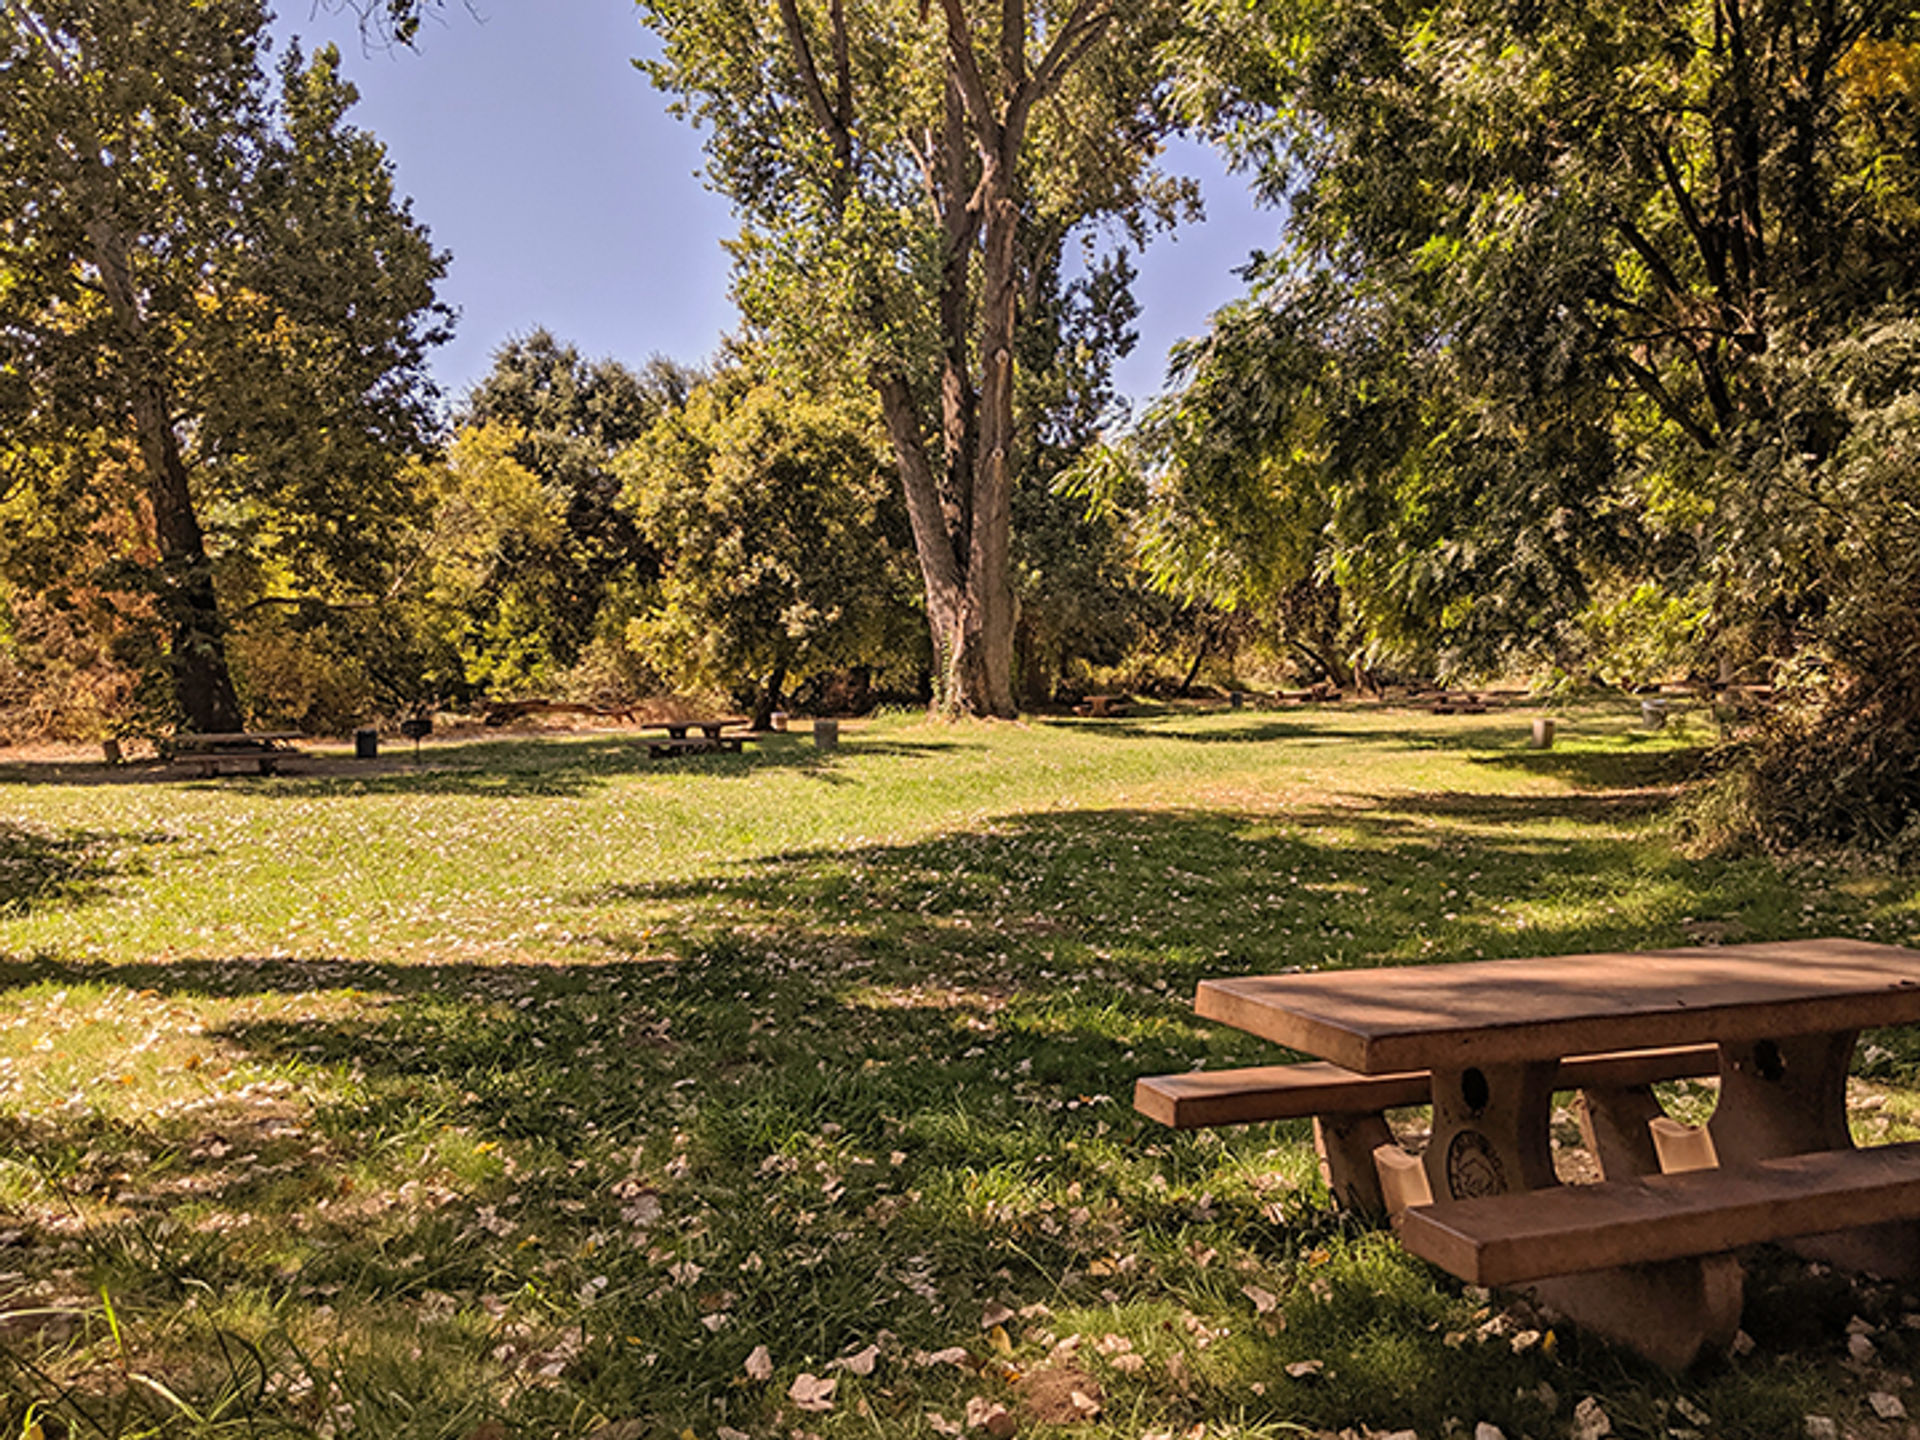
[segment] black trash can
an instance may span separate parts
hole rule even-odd
[[[357,729],[354,736],[356,759],[369,759],[376,758],[378,753],[378,730],[370,727]]]

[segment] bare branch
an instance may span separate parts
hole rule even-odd
[[[972,121],[980,149],[989,154],[998,154],[1002,130],[1000,120],[995,114],[974,50],[972,28],[966,14],[963,0],[942,0],[942,9],[947,25],[949,59],[953,76],[959,87],[968,114]]]
[[[1027,81],[1026,46],[1026,20],[1025,0],[1002,0],[1002,21],[1000,45],[1005,92],[1010,98],[1019,96]]]
[[[833,148],[836,158],[844,165],[851,159],[851,135],[846,125],[842,123],[840,110],[829,98],[822,83],[796,0],[778,0],[778,9],[810,111]],[[845,43],[836,36],[836,45]]]
[[[850,53],[850,43],[843,0],[831,0],[829,12],[835,71],[835,115],[841,132],[850,134],[852,126],[852,71]]]
[[[1664,415],[1706,451],[1715,451],[1719,447],[1713,435],[1690,414],[1667,389],[1655,371],[1616,350],[1608,355],[1608,361],[1618,374],[1649,397]]]
[[[1690,297],[1690,292],[1661,251],[1634,223],[1621,214],[1615,214],[1612,218],[1615,229],[1647,266],[1673,301],[1683,305]]]

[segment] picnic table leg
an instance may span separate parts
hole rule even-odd
[[[1527,1287],[1539,1304],[1671,1371],[1683,1371],[1705,1352],[1724,1351],[1738,1334],[1744,1291],[1743,1270],[1734,1255],[1721,1254],[1697,1258],[1638,1265],[1538,1281]]]
[[[1398,1145],[1381,1112],[1315,1116],[1314,1135],[1322,1175],[1335,1202],[1349,1213],[1378,1216],[1387,1213],[1389,1208],[1376,1172],[1374,1153],[1380,1147]]]
[[[1649,1125],[1666,1116],[1650,1085],[1609,1088],[1594,1087],[1579,1092],[1576,1109],[1584,1143],[1594,1157],[1605,1179],[1614,1180],[1661,1173],[1662,1168]]]
[[[1524,1287],[1545,1307],[1589,1331],[1627,1347],[1667,1369],[1681,1370],[1706,1350],[1726,1347],[1737,1331],[1742,1301],[1742,1271],[1733,1256],[1722,1255],[1622,1267],[1548,1279]],[[1552,1163],[1550,1133],[1552,1089],[1556,1066],[1550,1062],[1489,1066],[1433,1073],[1434,1126],[1425,1161],[1434,1198],[1444,1201],[1558,1185]],[[1593,1110],[1624,1123],[1631,1104],[1603,1091]]]
[[[1431,1188],[1436,1200],[1465,1199],[1557,1184],[1552,1162],[1549,1128],[1555,1061],[1484,1066],[1432,1072],[1433,1127],[1425,1158]]]
[[[1846,1085],[1857,1032],[1847,1032],[1722,1045],[1720,1098],[1707,1127],[1721,1167],[1730,1167],[1793,1154],[1854,1148],[1846,1111]],[[1782,1242],[1796,1253],[1847,1269],[1899,1280],[1920,1279],[1920,1223],[1895,1222]]]
[[[1721,1045],[1720,1099],[1708,1125],[1721,1165],[1732,1165],[1810,1151],[1852,1148],[1845,1106],[1846,1083],[1856,1032]]]

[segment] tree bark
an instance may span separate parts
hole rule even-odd
[[[777,663],[764,682],[756,687],[750,722],[753,731],[762,732],[772,730],[772,715],[782,707],[784,687],[787,674],[787,664],[782,661]]]
[[[102,213],[89,224],[89,238],[130,369],[128,402],[146,483],[160,559],[156,581],[159,610],[168,633],[168,659],[174,696],[187,729],[202,733],[238,732],[244,723],[227,660],[224,625],[167,390],[148,351],[151,341],[131,275],[128,244],[111,217]]]

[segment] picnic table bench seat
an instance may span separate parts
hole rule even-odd
[[[1178,1130],[1337,1114],[1365,1113],[1429,1103],[1432,1077],[1426,1070],[1367,1076],[1323,1061],[1143,1077],[1136,1082],[1134,1105],[1140,1113]],[[1717,1074],[1718,1052],[1715,1046],[1689,1046],[1572,1057],[1562,1061],[1555,1082],[1555,1090],[1582,1090],[1590,1086],[1613,1088],[1645,1085]]]
[[[1704,1169],[1409,1206],[1396,1217],[1401,1241],[1408,1250],[1470,1283],[1500,1287],[1549,1277],[1723,1253],[1757,1244],[1827,1233],[1841,1220],[1848,1229],[1920,1217],[1920,1141],[1848,1150],[1812,1152],[1757,1161],[1733,1168]]]
[[[651,738],[647,741],[649,752],[655,759],[689,753],[708,753],[719,752],[740,753],[746,737],[737,735],[691,735],[671,736]]]
[[[164,763],[193,769],[202,778],[251,769],[263,775],[275,775],[281,760],[297,753],[290,742],[303,738],[299,732],[187,732],[159,738],[155,743],[157,752]]]
[[[1431,1101],[1432,1074],[1423,1070],[1367,1076],[1324,1061],[1143,1077],[1136,1082],[1134,1105],[1138,1112],[1178,1130],[1311,1117],[1323,1176],[1333,1197],[1348,1210],[1379,1215],[1395,1207],[1383,1182],[1378,1153],[1393,1140],[1383,1112]],[[1716,1046],[1698,1045],[1575,1056],[1562,1060],[1552,1082],[1554,1090],[1580,1092],[1579,1118],[1584,1138],[1606,1174],[1636,1174],[1660,1168],[1648,1123],[1662,1113],[1649,1087],[1655,1083],[1717,1074],[1719,1054]]]

